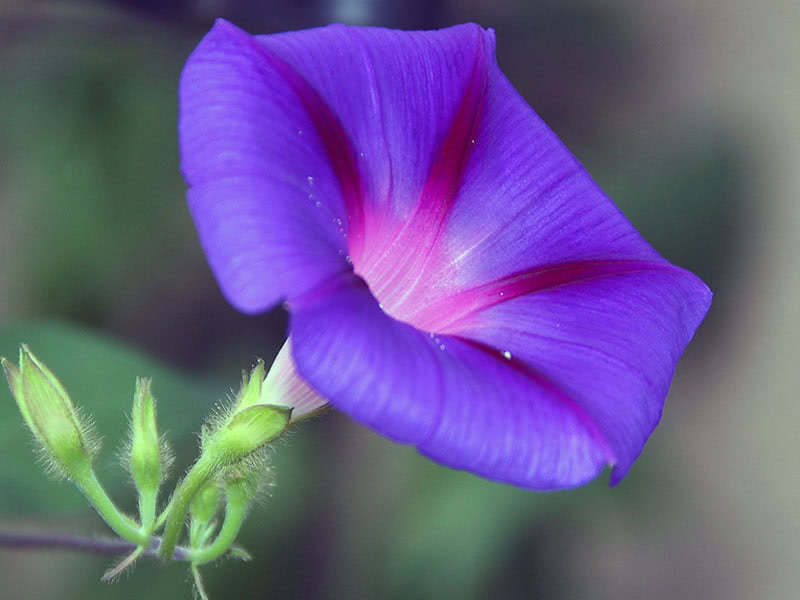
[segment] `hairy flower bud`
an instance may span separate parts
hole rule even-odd
[[[35,357],[26,345],[21,345],[18,367],[4,358],[0,359],[10,388],[25,422],[40,446],[50,469],[56,474],[71,479],[81,476],[91,469],[93,458],[99,447],[91,431],[90,424],[81,418],[63,386],[49,369]]]
[[[128,465],[131,475],[138,490],[149,493],[155,493],[163,480],[172,461],[169,450],[159,436],[156,418],[156,402],[151,392],[151,380],[137,377],[131,421],[131,434]]]

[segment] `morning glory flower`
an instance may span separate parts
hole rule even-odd
[[[394,441],[412,445],[435,461],[485,477],[535,489],[556,489],[584,484],[610,465],[614,484],[627,473],[659,420],[677,361],[709,308],[712,294],[700,279],[663,259],[638,233],[506,79],[497,66],[493,31],[467,24],[427,33],[340,26],[254,37],[220,19],[187,61],[180,84],[180,144],[189,205],[211,267],[227,299],[243,312],[256,313],[284,301],[290,312],[290,337],[267,378],[265,395],[292,406],[297,419],[327,402]]]

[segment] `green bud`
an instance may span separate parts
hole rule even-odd
[[[39,444],[49,465],[54,473],[71,479],[83,477],[91,468],[93,457],[99,448],[92,434],[90,425],[81,418],[63,386],[51,371],[34,356],[26,345],[21,345],[18,368],[4,358],[0,359],[10,388],[25,422]]]
[[[165,443],[160,439],[157,426],[156,413],[156,402],[151,392],[151,379],[137,378],[133,406],[131,424],[131,435],[128,465],[131,475],[138,490],[149,493],[155,493],[163,480],[171,460],[171,455]]]
[[[283,433],[289,424],[292,408],[284,406],[256,404],[234,413],[230,419],[211,436],[204,451],[215,457],[220,465],[233,465],[254,452]]]

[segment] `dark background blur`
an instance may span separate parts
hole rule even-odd
[[[134,375],[153,375],[161,414],[184,466],[193,458],[196,433],[209,406],[227,393],[256,355],[271,359],[283,340],[286,317],[280,310],[257,317],[240,316],[224,302],[208,270],[184,203],[175,132],[177,83],[183,61],[218,15],[256,33],[312,27],[335,21],[425,30],[471,20],[496,30],[500,65],[517,88],[567,144],[651,243],[667,258],[698,273],[717,294],[710,314],[678,368],[663,421],[625,482],[611,490],[603,480],[575,491],[539,495],[444,469],[332,412],[303,425],[274,453],[277,487],[249,519],[243,542],[257,559],[205,569],[211,598],[594,598],[794,598],[800,553],[799,406],[800,278],[796,257],[800,233],[800,10],[792,0],[664,0],[660,2],[569,0],[370,1],[360,0],[222,0],[0,1],[0,353],[12,357],[23,340],[59,374],[77,402],[93,411],[108,442],[99,466],[115,498],[132,510],[135,498],[115,467],[114,445],[123,435]],[[1,598],[189,598],[183,568],[143,561],[133,575],[110,587],[97,581],[109,561],[81,554],[0,552]],[[0,385],[0,530],[103,533],[102,526],[73,488],[47,480],[35,464],[28,439],[7,389]]]

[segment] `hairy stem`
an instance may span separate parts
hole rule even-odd
[[[139,493],[139,508],[140,518],[143,530],[152,533],[155,528],[156,522],[157,492],[153,493]]]
[[[166,511],[167,515],[160,553],[163,558],[169,558],[176,546],[180,532],[184,525],[191,501],[201,487],[216,471],[216,464],[202,455],[198,462],[194,464],[174,493]]]
[[[200,565],[214,560],[225,553],[231,546],[235,540],[240,530],[246,515],[249,500],[246,493],[238,486],[231,486],[227,491],[226,512],[223,524],[215,540],[211,545],[198,549],[192,549],[191,558],[192,565]]]
[[[103,519],[114,532],[121,537],[139,546],[149,547],[151,543],[151,535],[141,530],[137,523],[118,509],[98,480],[92,469],[87,474],[75,479],[75,483],[80,487],[89,501]]]

